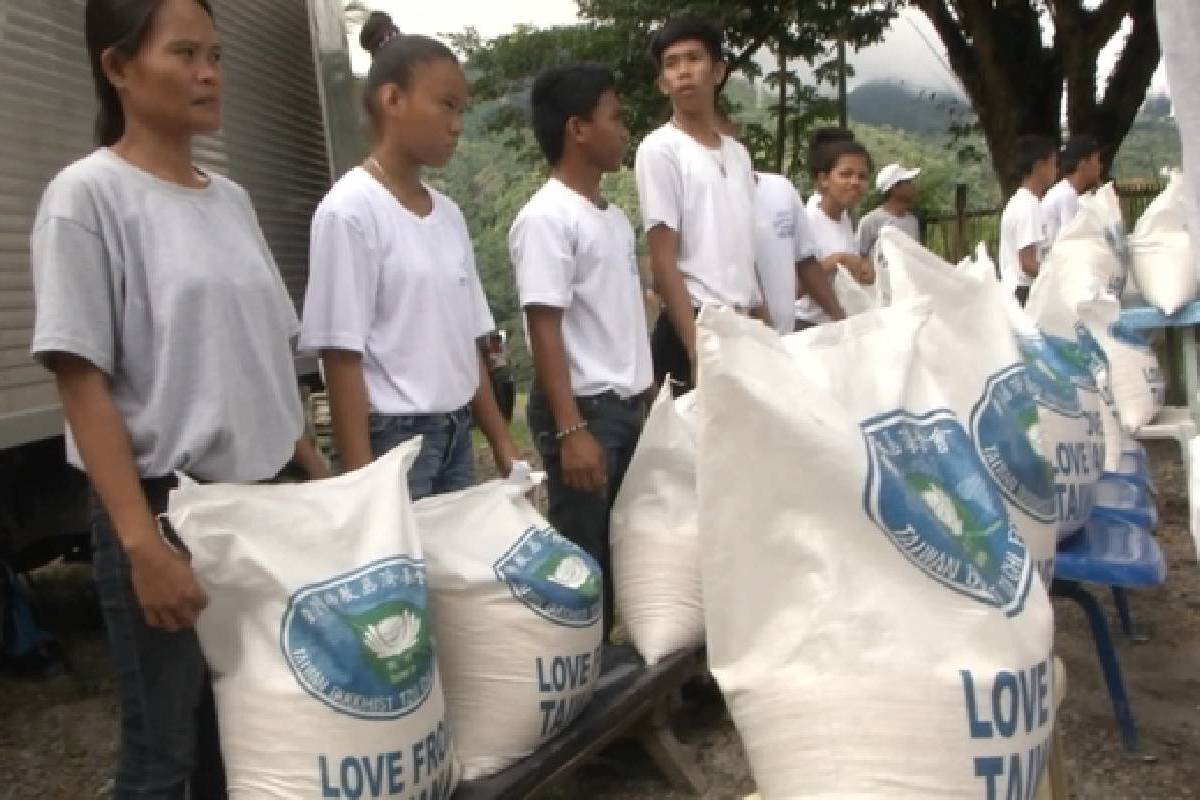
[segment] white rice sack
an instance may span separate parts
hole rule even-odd
[[[421,499],[414,507],[427,559],[430,597],[440,668],[445,687],[446,712],[465,780],[492,775],[533,752],[545,741],[562,731],[590,701],[600,668],[603,579],[597,562],[588,554],[555,531],[525,497],[535,484],[526,465],[518,465],[510,479],[493,481],[455,493]]]
[[[976,261],[954,268],[898,230],[883,229],[878,247],[893,265],[894,297],[897,302],[931,296],[937,300],[932,310],[935,315],[964,302],[981,303],[990,310],[973,323],[973,336],[989,339],[992,358],[1010,366],[998,369],[982,413],[973,413],[971,434],[983,463],[1004,498],[1009,516],[1023,537],[1038,570],[1048,587],[1052,579],[1059,513],[1053,460],[1061,442],[1053,415],[1044,407],[1039,377],[1030,372],[1031,361],[1045,344],[1030,321],[1025,317],[1014,297],[1002,288],[982,243]],[[969,351],[945,353],[947,360],[972,357]]]
[[[704,590],[709,664],[724,693],[763,798],[906,798],[1023,797],[1042,780],[1052,729],[1052,610],[1029,553],[972,439],[972,415],[988,412],[997,377],[1013,367],[1010,338],[975,335],[973,324],[999,309],[964,300],[955,308],[933,310],[942,302],[930,296],[780,339],[731,312],[705,309],[700,319],[700,441],[698,466]]]
[[[876,282],[870,285],[864,285],[855,280],[844,266],[838,265],[834,276],[833,287],[834,293],[846,316],[852,316],[881,307],[882,301],[880,288],[882,282],[877,278]]]
[[[1130,258],[1117,196],[1110,183],[1094,195],[1080,198],[1080,211],[1054,244],[1032,288],[1026,309],[1045,333],[1075,342],[1086,351],[1080,355],[1098,364],[1102,361],[1086,350],[1098,346],[1107,362],[1107,380],[1098,377],[1098,389],[1109,387],[1120,423],[1106,428],[1108,452],[1117,454],[1122,431],[1133,432],[1151,421],[1162,407],[1163,379],[1153,351],[1113,335],[1113,327],[1118,323],[1121,297],[1125,289]],[[1090,338],[1078,333],[1084,327]]]
[[[1193,248],[1188,228],[1189,200],[1182,172],[1175,171],[1171,174],[1167,187],[1147,208],[1140,218],[1129,240],[1133,274],[1144,300],[1170,315],[1195,299],[1200,291],[1200,278],[1197,274]]]
[[[673,400],[669,386],[664,386],[653,404],[612,510],[610,533],[616,617],[626,625],[633,644],[648,664],[653,664],[675,651],[702,646],[704,637],[696,490],[695,391]]]
[[[197,632],[211,670],[230,797],[248,800],[330,797],[423,800],[449,798],[458,779],[458,767],[447,725],[428,604],[426,571],[405,478],[421,444],[414,439],[360,470],[320,482],[280,485],[185,485],[170,495],[169,520],[191,552],[193,569],[210,602],[198,621]]]

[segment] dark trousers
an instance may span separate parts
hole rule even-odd
[[[183,800],[187,786],[190,800],[220,800],[226,797],[224,769],[220,749],[215,708],[208,671],[195,631],[191,629],[173,633],[148,625],[132,588],[130,563],[99,500],[92,496],[91,522],[94,552],[93,569],[111,653],[120,703],[120,747],[113,800]],[[162,479],[142,483],[154,514],[165,512],[167,493],[173,481]]]
[[[601,567],[604,578],[604,603],[605,637],[612,626],[613,596],[609,542],[610,511],[636,446],[644,418],[645,403],[642,397],[621,400],[614,392],[575,399],[590,432],[604,451],[608,481],[606,489],[599,492],[585,492],[567,486],[563,480],[559,443],[555,438],[556,426],[544,395],[534,386],[528,403],[527,417],[531,434],[546,471],[549,500],[548,520],[561,534],[591,555]]]
[[[694,388],[692,365],[685,346],[671,322],[668,314],[664,308],[659,315],[651,336],[651,349],[655,386],[661,386],[668,378],[672,380],[672,391],[676,397]]]

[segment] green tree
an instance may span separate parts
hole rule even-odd
[[[453,39],[467,60],[475,97],[503,101],[489,125],[494,130],[514,130],[524,123],[524,94],[532,77],[547,67],[578,59],[606,64],[614,70],[635,141],[665,120],[669,109],[656,84],[656,72],[648,54],[653,31],[671,16],[688,10],[712,20],[725,34],[730,72],[753,80],[765,77],[777,100],[769,109],[769,124],[756,124],[746,132],[757,165],[795,173],[800,167],[804,131],[814,118],[831,115],[833,106],[819,97],[815,87],[801,85],[789,67],[800,60],[814,67],[820,80],[831,81],[836,77],[834,54],[839,37],[855,49],[880,39],[901,0],[691,0],[579,0],[581,24],[545,29],[526,27],[485,42],[471,29]],[[777,68],[764,76],[758,58],[761,52],[772,54]]]
[[[1057,139],[1061,136],[1061,112],[1065,89],[1068,127],[1073,132],[1091,132],[1107,146],[1106,162],[1110,164],[1134,121],[1160,58],[1153,0],[1103,0],[1086,7],[1084,0],[911,0],[932,22],[946,49],[950,64],[969,95],[990,152],[993,166],[1006,194],[1013,192],[1020,180],[1015,164],[1015,140],[1023,133],[1041,133]],[[1126,19],[1130,30],[1101,97],[1098,93],[1097,55],[1117,35]]]

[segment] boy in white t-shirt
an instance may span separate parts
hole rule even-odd
[[[1047,231],[1046,247],[1052,246],[1059,234],[1074,218],[1078,210],[1080,196],[1096,188],[1099,183],[1103,167],[1101,159],[1102,150],[1097,139],[1089,135],[1077,135],[1069,138],[1059,155],[1059,165],[1063,178],[1048,191],[1042,201],[1042,212]]]
[[[1045,224],[1043,218],[1040,199],[1056,178],[1057,154],[1054,142],[1047,137],[1027,134],[1016,141],[1018,165],[1022,175],[1022,184],[1008,202],[1001,216],[999,254],[999,266],[1002,285],[1016,296],[1020,304],[1024,307],[1033,279],[1037,276],[1047,245]]]
[[[600,185],[602,175],[620,168],[629,141],[611,71],[601,66],[582,64],[552,68],[538,77],[531,92],[534,133],[553,170],[548,181],[520,211],[509,233],[509,244],[536,374],[527,409],[530,430],[548,474],[549,520],[563,534],[594,556],[604,571],[606,612],[611,610],[609,513],[639,437],[652,368],[633,230],[623,211],[603,198]],[[611,625],[612,613],[606,613],[606,627]]]
[[[647,136],[638,148],[635,163],[638,192],[656,289],[664,305],[652,337],[655,378],[661,382],[668,374],[683,388],[691,387],[695,342],[695,313],[703,304],[718,304],[763,317],[762,299],[754,268],[754,178],[748,151],[734,139],[721,133],[715,105],[716,92],[726,72],[720,32],[705,20],[685,15],[668,20],[654,36],[651,53],[658,70],[658,88],[671,99],[672,120]]]

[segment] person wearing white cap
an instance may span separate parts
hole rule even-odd
[[[862,255],[873,257],[873,251],[881,229],[890,226],[897,227],[915,240],[919,240],[919,227],[917,218],[911,211],[916,195],[914,180],[922,171],[918,168],[908,168],[896,163],[891,163],[879,170],[876,177],[875,185],[883,200],[882,204],[862,217],[859,223],[857,234],[859,251]]]

